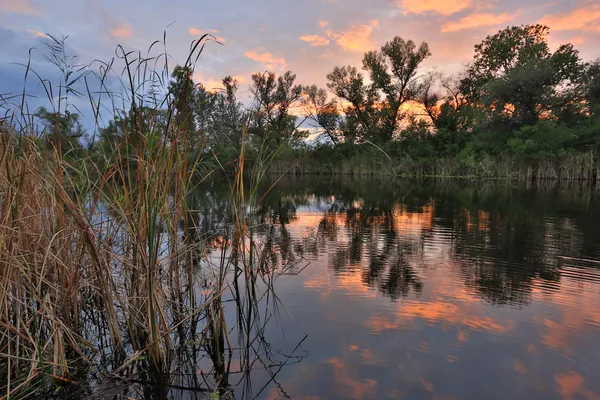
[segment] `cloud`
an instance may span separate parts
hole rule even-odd
[[[201,36],[208,33],[219,33],[219,31],[215,29],[200,29],[192,27],[188,29],[188,34],[192,36]]]
[[[441,32],[454,32],[481,27],[500,25],[512,20],[515,16],[514,14],[504,13],[500,14],[484,13],[473,13],[457,21],[445,23],[442,27]]]
[[[116,25],[109,31],[110,35],[116,38],[121,39],[128,39],[132,36],[133,32],[133,29],[127,24],[119,24],[117,25]]]
[[[300,37],[300,41],[301,40],[310,44],[311,46],[316,47],[321,47],[326,46],[330,43],[329,39],[326,38],[318,35],[305,35]]]
[[[401,0],[399,4],[404,10],[405,14],[408,13],[422,14],[427,13],[435,13],[448,16],[468,8],[472,6],[472,0]]]
[[[345,51],[360,52],[365,52],[373,49],[375,45],[372,35],[374,27],[378,27],[379,25],[378,21],[374,20],[367,24],[356,24],[346,31],[334,31],[329,28],[326,32],[328,37],[335,40],[338,45]]]
[[[328,26],[329,24],[329,22],[324,20],[319,20],[318,22],[320,27],[323,28]]]
[[[34,29],[27,29],[27,32],[33,36],[35,37],[39,37],[43,38],[48,36],[44,33],[40,31],[38,31]]]
[[[37,8],[33,6],[26,0],[0,0],[0,11],[10,13],[14,13],[30,15],[34,15],[38,16],[41,15],[41,11]]]
[[[600,24],[600,6],[597,5],[573,10],[567,13],[555,15],[547,15],[541,19],[540,23],[549,26],[551,30],[556,31],[576,30],[589,31],[600,31],[598,27]]]
[[[195,71],[192,78],[194,82],[202,84],[205,89],[209,92],[214,93],[225,89],[222,80],[214,79],[205,77],[201,72]],[[236,75],[231,77],[239,83],[237,84],[242,84],[246,82],[246,78],[240,75]]]
[[[251,50],[244,53],[246,57],[252,60],[263,64],[266,69],[278,69],[282,70],[287,67],[287,63],[285,59],[281,56],[279,56],[267,51],[259,51]]]

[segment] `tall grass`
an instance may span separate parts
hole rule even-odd
[[[244,152],[238,157],[236,175],[231,184],[232,224],[228,225],[218,258],[208,256],[187,199],[207,175],[213,172],[200,156],[190,162],[187,149],[195,145],[195,154],[206,154],[204,146],[209,140],[197,131],[192,139],[179,113],[190,112],[184,108],[176,110],[166,89],[170,78],[167,52],[151,57],[117,49],[124,70],[116,71],[115,62],[101,63],[94,74],[90,66],[76,66],[65,51],[64,40],[51,38],[49,60],[58,65],[65,78],[56,87],[39,77],[57,121],[41,133],[25,99],[5,98],[1,108],[9,110],[0,130],[0,390],[2,398],[39,397],[62,385],[86,392],[82,382],[90,376],[119,379],[148,370],[160,373],[152,381],[169,376],[177,369],[197,370],[195,363],[199,350],[211,356],[215,387],[201,383],[196,372],[190,385],[223,393],[226,389],[233,346],[224,313],[223,295],[234,297],[240,326],[240,338],[246,338],[243,367],[251,368],[249,343],[257,344],[250,332],[261,336],[265,323],[257,307],[264,302],[270,310],[278,301],[272,293],[274,270],[264,265],[260,242],[254,238],[249,216],[257,202],[256,189],[266,166],[253,170],[250,188],[244,187]],[[104,159],[74,158],[75,147],[60,135],[60,119],[69,109],[71,96],[87,97],[100,127],[102,116],[124,115],[117,105],[129,110],[130,118],[122,125],[123,138]],[[192,68],[210,37],[206,35],[193,43],[185,66]],[[150,50],[166,45],[166,34],[162,41],[153,43]],[[117,91],[109,89],[117,82],[124,89]],[[26,77],[36,76],[27,66]]]

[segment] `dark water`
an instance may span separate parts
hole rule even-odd
[[[260,215],[269,253],[287,271],[276,279],[275,290],[281,302],[263,333],[268,352],[255,363],[248,382],[241,388],[234,372],[228,377],[235,398],[352,399],[600,399],[600,195],[593,189],[574,186],[525,187],[505,182],[393,182],[384,180],[292,179],[284,180],[263,199]],[[205,230],[217,229],[211,223],[221,219],[218,215],[204,218]],[[191,393],[177,392],[175,398],[194,398]],[[218,190],[209,197],[219,205]]]

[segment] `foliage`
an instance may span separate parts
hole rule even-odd
[[[549,28],[541,25],[512,26],[486,38],[476,46],[474,59],[461,82],[461,89],[470,103],[480,103],[495,114],[504,116],[516,127],[526,124],[535,124],[540,117],[547,116],[559,99],[559,92],[575,82],[581,70],[581,62],[577,52],[571,44],[560,46],[553,54],[550,50],[548,43]]]
[[[346,117],[344,121],[344,129],[347,141],[368,140],[381,143],[391,140],[398,131],[399,124],[406,116],[402,106],[416,99],[418,90],[417,77],[418,69],[426,58],[431,55],[427,44],[423,43],[417,48],[416,44],[411,40],[406,41],[400,37],[396,37],[382,46],[380,51],[370,51],[365,54],[363,60],[363,68],[367,73],[370,79],[370,83],[366,83],[363,76],[355,67],[349,66],[335,67],[331,73],[327,75],[329,89],[338,97],[347,103],[343,110]]]

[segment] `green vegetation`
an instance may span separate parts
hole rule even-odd
[[[159,97],[156,90],[170,76],[167,70],[151,70],[158,58],[122,54],[126,67],[123,78],[105,63],[97,73],[101,86],[99,94],[88,99],[97,112],[127,97],[131,109],[126,113],[111,109],[112,121],[100,130],[99,141],[88,141],[87,148],[78,140],[83,134],[72,101],[85,97],[76,88],[77,81],[90,82],[92,73],[72,73],[81,70],[65,52],[64,40],[53,38],[47,51],[65,75],[56,98],[49,83],[41,79],[53,111],[42,109],[31,115],[26,101],[11,102],[8,96],[2,104],[8,117],[0,126],[0,363],[0,398],[68,397],[69,393],[85,399],[100,386],[94,379],[149,382],[157,388],[155,392],[139,394],[144,398],[165,398],[164,377],[218,397],[228,392],[232,352],[240,353],[238,366],[243,373],[249,370],[253,352],[265,352],[272,357],[261,333],[270,315],[256,311],[271,290],[275,272],[283,269],[263,254],[263,245],[254,238],[254,225],[247,222],[259,205],[255,189],[264,170],[244,168],[245,127],[236,157],[235,176],[229,180],[230,202],[222,206],[221,229],[211,235],[202,235],[198,213],[189,203],[191,194],[214,169],[206,149],[211,139],[198,134],[192,110],[199,105],[187,102],[189,91],[195,90],[190,79],[193,62],[206,38],[197,41],[185,66],[174,69],[173,80]],[[224,316],[224,297],[232,306],[240,322],[234,340]],[[215,112],[237,112],[230,98],[211,98],[222,107]],[[108,78],[121,82],[124,91],[109,91]],[[197,359],[206,357],[213,362],[199,374]],[[269,310],[277,312],[277,297],[268,296]],[[244,186],[244,174],[252,177],[250,186]]]
[[[47,393],[94,370],[112,376],[144,370],[171,371],[181,367],[178,355],[196,345],[212,358],[213,377],[207,391],[223,394],[227,387],[228,365],[225,355],[233,349],[223,311],[224,295],[235,299],[242,338],[250,345],[264,328],[256,308],[266,298],[255,287],[272,288],[274,265],[264,246],[254,240],[253,212],[262,206],[256,190],[268,172],[486,176],[534,179],[551,178],[594,181],[600,178],[600,60],[585,64],[570,44],[550,52],[546,26],[510,27],[476,45],[473,63],[457,78],[419,71],[430,53],[429,46],[397,37],[363,57],[365,76],[353,66],[336,66],[328,76],[328,89],[299,85],[293,72],[253,74],[251,81],[252,103],[245,104],[237,99],[238,83],[230,77],[223,78],[223,90],[211,91],[192,81],[195,62],[209,35],[194,42],[187,62],[169,71],[167,54],[147,58],[118,50],[119,57],[95,70],[66,54],[64,39],[49,38],[46,58],[60,70],[63,80],[54,86],[26,67],[25,79],[37,79],[48,95],[48,107],[30,110],[26,94],[2,97],[0,104],[6,115],[0,123],[0,374],[0,394],[10,397]],[[189,203],[190,193],[221,172],[226,172],[231,201],[225,205],[218,258],[206,256],[207,238],[198,234],[198,222]],[[87,101],[97,122],[94,135],[85,131],[75,102]],[[189,368],[194,371],[193,357],[186,354]],[[117,71],[116,62],[124,65],[123,73]]]
[[[362,71],[353,66],[335,66],[327,78],[327,88],[298,84],[296,75],[289,71],[279,75],[269,71],[252,75],[249,89],[253,99],[245,103],[238,100],[239,83],[231,77],[224,77],[222,89],[210,90],[192,81],[193,67],[189,64],[173,68],[168,89],[170,103],[153,107],[126,103],[143,117],[136,122],[149,121],[159,125],[167,142],[186,142],[181,150],[190,164],[198,163],[207,170],[222,169],[232,172],[242,148],[249,163],[270,172],[369,174],[457,176],[534,179],[571,179],[595,181],[599,175],[600,123],[600,60],[584,62],[572,44],[566,44],[551,52],[548,43],[549,28],[539,25],[508,27],[476,44],[472,62],[456,76],[445,76],[435,71],[423,71],[422,65],[431,54],[429,45],[395,37],[380,48],[364,54]],[[60,138],[62,148],[68,148],[74,157],[94,159],[97,163],[125,161],[137,145],[135,136],[124,143],[124,132],[137,119],[132,108],[126,112],[117,109],[108,124],[97,128],[98,135],[87,135],[85,153],[80,138],[84,135],[76,112],[38,110],[35,118],[43,124],[46,137]],[[76,76],[72,81],[82,78],[83,70],[62,66],[61,71]],[[169,132],[169,124],[181,127],[181,132]],[[168,119],[169,112],[175,112],[174,121]],[[55,57],[52,61],[65,64]]]

